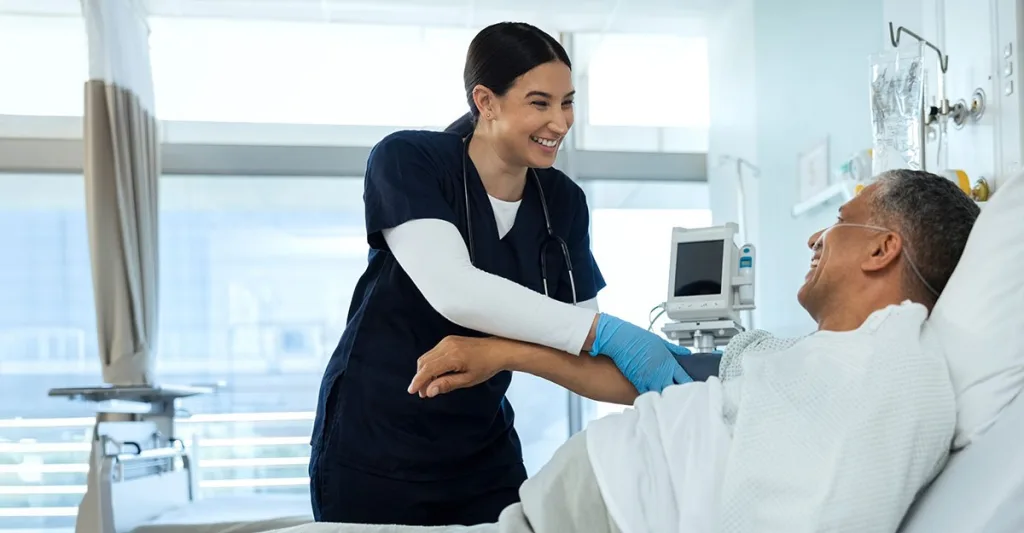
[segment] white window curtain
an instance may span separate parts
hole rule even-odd
[[[102,374],[105,383],[115,385],[153,385],[152,359],[156,343],[158,299],[158,185],[160,149],[150,62],[146,13],[137,0],[82,0],[89,50],[89,78],[85,86],[84,135],[87,212]]]

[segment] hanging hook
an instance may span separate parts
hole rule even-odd
[[[889,31],[891,44],[895,48],[899,46],[900,36],[904,32],[914,38],[919,42],[934,50],[937,54],[939,59],[939,67],[944,75],[948,68],[948,55],[944,55],[940,49],[933,44],[919,36],[913,32],[901,26],[894,31],[894,26],[892,22],[889,22]]]
[[[755,165],[743,158],[729,155],[723,155],[719,157],[718,167],[724,165],[730,161],[735,161],[736,165],[736,169],[738,173],[741,172],[743,166],[749,168],[753,177],[759,177],[760,173],[760,169]]]

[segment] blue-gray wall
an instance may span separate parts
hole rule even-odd
[[[747,210],[759,256],[756,326],[782,335],[803,334],[815,327],[794,297],[808,268],[810,255],[805,242],[811,233],[834,221],[838,200],[795,219],[790,211],[798,199],[797,156],[827,135],[830,145],[830,166],[834,168],[847,156],[871,145],[868,91],[869,55],[878,51],[883,41],[882,0],[870,0],[823,2],[819,0],[738,0],[719,22],[711,43],[712,88],[712,105],[709,166],[715,166],[722,155],[740,155],[753,161],[761,169],[752,192]],[[710,173],[712,202],[727,219],[735,219],[734,166],[725,165]],[[723,132],[718,130],[716,115],[727,118]],[[748,117],[737,119],[737,109],[751,108]]]

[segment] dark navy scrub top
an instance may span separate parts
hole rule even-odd
[[[364,201],[369,250],[368,266],[354,289],[347,325],[323,377],[312,439],[314,461],[339,464],[391,479],[437,481],[522,463],[521,445],[513,426],[513,410],[505,397],[512,373],[505,371],[477,386],[425,400],[406,391],[416,371],[417,359],[448,335],[483,336],[447,320],[432,308],[390,252],[380,232],[414,219],[442,219],[455,225],[466,239],[467,218],[462,177],[463,140],[455,134],[423,131],[401,131],[388,136],[371,150],[365,177]],[[472,162],[466,158],[476,267],[543,293],[539,254],[547,232],[535,180],[529,176],[513,228],[500,240],[490,201]],[[579,302],[594,298],[605,283],[590,250],[588,209],[583,191],[563,173],[554,169],[537,170],[547,201],[554,231],[565,240],[570,250]],[[552,296],[565,303],[573,300],[562,253],[557,245],[547,247],[548,280]],[[487,300],[487,293],[471,296]]]

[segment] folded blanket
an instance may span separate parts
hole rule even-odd
[[[662,392],[641,395],[634,403],[634,408],[592,422],[587,430],[588,446],[593,467],[603,498],[612,517],[624,533],[701,533],[714,531],[717,525],[718,488],[723,475],[730,441],[723,417],[722,385],[717,378],[711,377],[706,381],[670,387]]]

